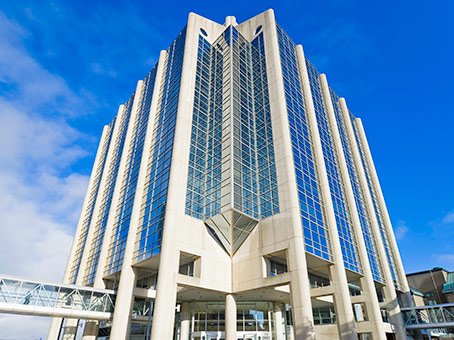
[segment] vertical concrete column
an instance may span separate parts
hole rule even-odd
[[[166,208],[164,222],[160,256],[156,298],[154,308],[152,333],[151,340],[171,340],[173,335],[177,286],[176,278],[178,273],[179,259],[179,252],[176,237],[181,220],[185,213],[185,205],[187,182],[187,172],[189,160],[191,132],[197,59],[198,39],[198,26],[197,15],[190,12],[186,29],[186,36],[181,74],[180,91],[178,102],[178,111],[176,119],[175,131],[169,179]]]
[[[361,119],[356,119],[355,122],[364,151],[365,156],[369,167],[370,173],[374,188],[376,189],[378,202],[384,221],[385,227],[389,236],[390,248],[393,253],[397,267],[397,273],[403,293],[405,294],[406,302],[410,307],[413,304],[409,286],[405,275],[405,271],[398,247],[387,207],[385,202],[384,197],[373,160],[365,132],[362,123]]]
[[[357,339],[354,316],[348,286],[348,282],[345,270],[340,242],[330,190],[320,137],[316,117],[310,86],[309,78],[303,49],[301,45],[297,45],[296,50],[305,101],[310,132],[314,153],[320,186],[320,190],[325,209],[326,221],[329,230],[334,261],[334,265],[331,266],[331,278],[335,293],[334,298],[339,336],[343,339]]]
[[[145,180],[147,163],[151,146],[153,142],[152,139],[154,124],[162,79],[163,75],[165,60],[167,54],[166,51],[161,51],[156,76],[155,85],[152,97],[152,101],[150,107],[150,115],[148,121],[145,140],[144,144],[139,176],[137,181],[137,185],[134,204],[141,201],[141,197]],[[109,257],[108,253],[110,244],[112,240],[113,227],[115,223],[116,210],[119,199],[120,192],[118,183],[116,183],[116,187],[113,194],[112,201],[112,206],[115,208],[110,211],[102,244],[95,278],[94,287],[99,288],[105,288],[103,279],[104,275],[104,271]],[[119,173],[124,173],[127,159],[125,156],[121,161],[119,167]],[[130,226],[133,225],[131,215],[131,221]]]
[[[125,142],[121,151],[115,149],[115,141],[121,137],[120,131],[121,125],[120,123],[127,112],[122,104],[118,114],[118,118],[112,136],[114,143],[111,143],[106,159],[105,166],[105,170],[102,176],[94,209],[90,225],[87,232],[86,246],[82,254],[81,262],[78,276],[76,282],[77,285],[84,285],[84,276],[87,269],[87,265],[95,231],[95,227],[98,223],[102,212],[101,206],[105,200],[105,191],[108,184],[107,182],[113,169],[111,166],[115,152],[120,152],[120,161],[117,178],[114,187],[114,196],[113,194],[108,218],[114,217],[117,209],[121,185],[126,169],[126,161],[128,156],[128,152],[132,141],[132,136],[134,128],[134,123],[138,114],[138,109],[141,96],[143,89],[143,82],[141,79],[137,84],[131,113],[129,120],[128,128],[125,137]]]
[[[62,340],[74,340],[77,334],[78,324],[78,320],[76,319],[66,319],[65,321],[64,328],[62,331]]]
[[[376,294],[376,290],[373,278],[364,237],[362,230],[361,225],[351,182],[349,174],[346,159],[342,145],[341,139],[333,105],[331,98],[327,80],[325,74],[320,74],[320,83],[331,132],[338,162],[340,169],[340,173],[344,190],[348,208],[354,231],[357,242],[359,254],[358,255],[362,265],[364,275],[361,279],[362,293],[365,297],[369,320],[373,327],[373,331],[374,335],[377,339],[386,340],[386,335],[384,329],[383,321],[381,315],[379,303]]]
[[[96,340],[97,338],[99,327],[99,323],[96,321],[87,321],[85,324],[85,325],[82,338],[84,340]]]
[[[180,340],[189,340],[190,330],[191,315],[190,311],[189,304],[188,302],[184,302],[181,304],[180,317]]]
[[[227,294],[226,297],[225,321],[225,340],[237,340],[237,307],[235,297],[231,294]]]
[[[136,274],[132,265],[137,232],[139,224],[142,196],[145,184],[147,173],[147,167],[151,148],[154,123],[157,110],[157,104],[160,92],[166,55],[167,51],[161,51],[158,66],[147,128],[140,168],[134,200],[127,240],[125,248],[120,280],[118,288],[114,314],[112,323],[111,336],[112,339],[126,339],[128,336],[130,321],[131,310],[134,299],[133,292],[136,282]],[[95,280],[95,287],[98,285],[103,285],[103,276],[105,267],[109,256],[108,251],[111,240],[114,224],[115,210],[112,209],[107,225],[102,247]],[[124,169],[127,164],[120,164],[120,170]]]
[[[89,257],[94,236],[96,230],[96,225],[100,223],[99,219],[102,212],[102,205],[105,200],[104,194],[108,184],[107,182],[113,170],[111,166],[115,152],[120,152],[120,160],[118,172],[114,187],[106,229],[109,224],[109,218],[112,225],[119,202],[120,191],[124,176],[127,171],[127,165],[126,163],[133,136],[135,121],[137,118],[140,105],[140,101],[143,90],[143,82],[141,79],[137,84],[127,130],[125,137],[125,142],[121,151],[115,149],[116,140],[121,138],[120,131],[120,123],[126,113],[126,109],[122,105],[119,111],[117,121],[113,133],[113,137],[114,143],[112,143],[107,155],[105,165],[106,169],[102,176],[99,191],[98,197],[96,201],[92,218],[88,231],[85,250],[83,252],[79,272],[76,283],[78,285],[83,285]],[[94,325],[98,323],[97,321],[87,322],[85,327],[89,326],[88,335],[94,329]],[[84,334],[83,340],[87,339],[91,339],[90,335],[86,338]],[[98,288],[105,288],[103,284]]]
[[[63,318],[52,318],[51,324],[50,325],[47,339],[50,340],[57,340],[59,336],[62,326],[63,320],[64,322]]]
[[[402,340],[406,339],[405,329],[403,325],[394,284],[386,254],[373,204],[371,194],[368,187],[366,175],[362,162],[358,144],[356,141],[355,134],[348,109],[344,98],[340,98],[339,104],[347,134],[352,146],[352,153],[356,167],[359,181],[364,197],[366,210],[370,220],[374,237],[377,241],[376,244],[379,257],[381,261],[384,281],[385,284],[384,289],[385,296],[387,300],[387,309],[390,313],[392,322],[396,328],[397,339]]]
[[[288,268],[291,278],[290,290],[295,339],[298,340],[315,339],[315,333],[311,302],[309,280],[301,221],[301,217],[290,133],[283,78],[276,27],[276,23],[273,10],[268,10],[265,14],[263,29],[266,57],[266,62],[273,135],[279,195],[280,208],[281,214],[285,214],[287,223],[283,226],[288,228],[287,232],[289,236],[287,254]]]
[[[285,340],[285,323],[284,325],[285,320],[283,316],[283,308],[282,303],[278,302],[274,302],[274,320],[275,324],[276,340]]]
[[[78,319],[73,319],[53,318],[51,323],[50,330],[48,336],[48,340],[57,340],[59,337],[59,335],[62,335],[63,339],[67,340],[71,340],[75,339],[78,323]]]
[[[78,222],[75,235],[73,241],[68,259],[65,270],[63,280],[64,283],[68,283],[71,267],[73,263],[77,243],[81,233],[82,229],[83,220],[86,213],[88,207],[89,197],[94,184],[95,174],[97,169],[100,165],[102,154],[102,150],[105,143],[107,143],[108,139],[110,135],[110,126],[104,126],[99,145],[97,151],[93,168],[90,177],[86,194],[84,200],[81,213]],[[62,318],[53,318],[51,322],[47,339],[50,340],[57,340],[62,326],[63,320]]]

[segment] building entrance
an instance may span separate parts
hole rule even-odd
[[[272,338],[271,332],[237,332],[237,340],[271,340]],[[225,340],[225,332],[194,332],[191,336],[191,340]]]
[[[273,321],[273,309],[274,305],[272,302],[260,301],[254,302],[237,302],[237,340],[271,340],[274,329]],[[225,340],[225,303],[221,302],[195,302],[190,304],[191,316],[191,340]]]

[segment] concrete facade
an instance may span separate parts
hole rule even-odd
[[[301,45],[296,45],[277,24],[272,9],[239,24],[230,15],[222,25],[190,12],[186,27],[167,50],[161,52],[158,63],[144,80],[139,81],[134,95],[120,108],[116,119],[104,129],[65,275],[66,283],[114,289],[117,294],[113,319],[107,322],[86,321],[82,339],[95,339],[97,334],[115,339],[206,339],[278,339],[406,339],[397,298],[409,296],[409,289],[376,172],[361,122],[349,112],[345,100],[333,93],[324,74],[318,74],[305,56]],[[74,339],[78,320],[54,319],[48,339]]]

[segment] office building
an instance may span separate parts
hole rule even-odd
[[[108,321],[54,319],[48,339],[71,339],[78,329],[84,328],[83,338],[138,339],[228,339],[406,339],[398,301],[408,302],[409,290],[387,209],[361,121],[350,112],[344,99],[331,88],[327,80],[305,56],[302,46],[296,44],[276,21],[272,9],[239,24],[231,15],[221,24],[191,13],[186,26],[166,50],[161,52],[158,62],[144,79],[138,82],[135,92],[119,109],[116,117],[103,131],[65,275],[65,283],[114,290],[116,297],[112,320]]]

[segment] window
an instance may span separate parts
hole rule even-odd
[[[194,276],[194,261],[192,261],[179,266],[179,273],[183,275],[192,276]]]
[[[354,282],[356,283],[348,283],[349,291],[351,296],[356,296],[361,295],[361,288],[359,284],[359,283]]]
[[[311,298],[313,315],[314,319],[314,324],[317,325],[332,324],[336,323],[336,318],[334,300],[333,295],[327,295],[325,296],[320,296],[315,298]]]
[[[388,323],[389,321],[389,315],[387,310],[385,309],[381,309],[381,313],[383,322],[384,322]]]
[[[329,286],[330,285],[330,281],[329,279],[313,273],[309,273],[309,279],[310,287],[312,288],[316,288],[320,287]]]
[[[281,274],[288,272],[286,254],[285,250],[274,253],[266,255],[264,258],[266,265],[266,276],[269,277],[275,276]]]
[[[281,262],[282,261],[270,260],[270,270],[271,276],[273,276],[287,272],[287,266],[286,264]]]
[[[353,304],[353,310],[355,318],[355,321],[360,322],[364,321],[368,321],[367,312],[364,303],[357,303]]]
[[[153,274],[149,274],[145,276],[139,278],[136,283],[136,287],[141,288],[147,289],[156,287],[157,279],[157,274],[155,273]]]
[[[376,289],[377,297],[379,302],[384,302],[384,297],[383,290],[382,288],[378,288]]]
[[[193,277],[200,277],[200,260],[201,260],[200,256],[198,256],[191,254],[183,252],[180,252],[179,269],[179,274],[180,274]]]

